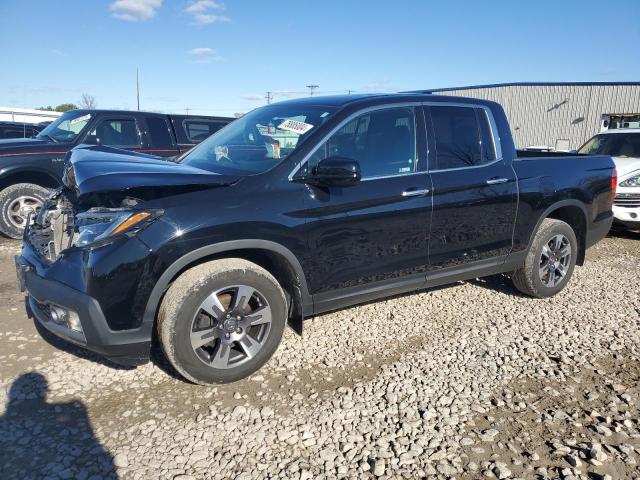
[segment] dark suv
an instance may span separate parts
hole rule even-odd
[[[157,338],[167,358],[183,376],[197,383],[229,382],[250,375],[268,360],[278,346],[287,320],[300,331],[303,317],[387,296],[470,278],[508,272],[519,290],[535,298],[557,294],[568,283],[575,265],[583,263],[586,249],[605,236],[612,222],[612,201],[616,182],[613,161],[607,156],[517,158],[506,117],[499,104],[480,100],[413,94],[368,96],[314,97],[261,107],[230,124],[172,163],[103,146],[73,149],[65,169],[64,187],[51,196],[26,232],[22,254],[17,259],[19,281],[28,293],[29,312],[40,324],[61,337],[122,363],[137,364],[148,360],[152,339]]]

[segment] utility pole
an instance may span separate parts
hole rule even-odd
[[[270,104],[273,99],[273,95],[271,91],[267,91],[266,94],[265,99],[266,97],[267,104]]]
[[[137,109],[139,112],[140,108],[140,97],[139,78],[139,72],[137,67],[136,69],[136,79],[137,99]]]
[[[186,107],[185,110],[186,114],[189,115],[189,111],[192,110],[188,107]]]
[[[313,96],[314,94],[314,90],[318,88],[320,86],[316,85],[308,85],[305,87],[309,88],[310,94],[310,96]]]
[[[351,95],[353,91],[354,90],[348,89],[350,90],[347,90],[348,95]]]

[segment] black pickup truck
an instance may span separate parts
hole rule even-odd
[[[258,108],[227,126],[172,163],[104,147],[77,148],[71,154],[63,188],[50,197],[26,232],[22,253],[16,259],[19,282],[28,294],[29,311],[40,326],[70,341],[122,363],[135,364],[149,360],[150,344],[157,339],[167,358],[183,376],[197,383],[229,382],[249,375],[266,362],[278,346],[287,321],[301,332],[303,318],[378,298],[477,277],[507,272],[518,289],[531,297],[548,297],[561,291],[569,282],[575,265],[583,265],[586,249],[603,238],[611,227],[616,175],[612,159],[607,155],[518,158],[503,109],[495,102],[421,94],[315,97],[288,101]]]
[[[223,117],[172,115],[134,111],[94,110],[74,110],[65,113],[31,138],[0,140],[0,233],[13,238],[20,238],[28,215],[38,210],[50,189],[61,185],[64,159],[68,151],[80,144],[105,145],[167,158],[183,153],[234,119]]]

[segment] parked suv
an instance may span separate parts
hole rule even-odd
[[[584,263],[585,250],[605,236],[612,222],[611,206],[616,183],[614,164],[609,156],[517,158],[504,110],[490,101],[416,94],[316,97],[289,101],[258,108],[219,131],[173,163],[106,147],[75,148],[65,171],[65,186],[50,197],[26,233],[22,253],[16,260],[19,280],[28,295],[29,314],[52,333],[124,364],[147,362],[152,338],[157,338],[167,358],[184,377],[196,383],[228,382],[248,376],[262,366],[276,350],[288,321],[300,332],[302,318],[387,296],[496,273],[510,273],[517,288],[531,297],[550,297],[566,287],[575,266]]]
[[[21,238],[28,214],[37,212],[50,189],[60,186],[65,154],[79,144],[106,145],[168,158],[183,153],[230,122],[232,118],[157,114],[148,112],[103,110],[74,110],[65,113],[43,129],[33,138],[23,138],[0,141],[0,233],[13,238]]]
[[[634,230],[640,230],[640,128],[632,129],[614,129],[603,132],[593,137],[584,144],[577,152],[584,154],[603,154],[612,156],[617,168],[619,182],[613,207],[614,221],[617,225]]]

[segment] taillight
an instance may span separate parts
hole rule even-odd
[[[614,167],[611,179],[611,190],[612,200],[614,200],[616,195],[617,185],[617,172],[615,168]]]

